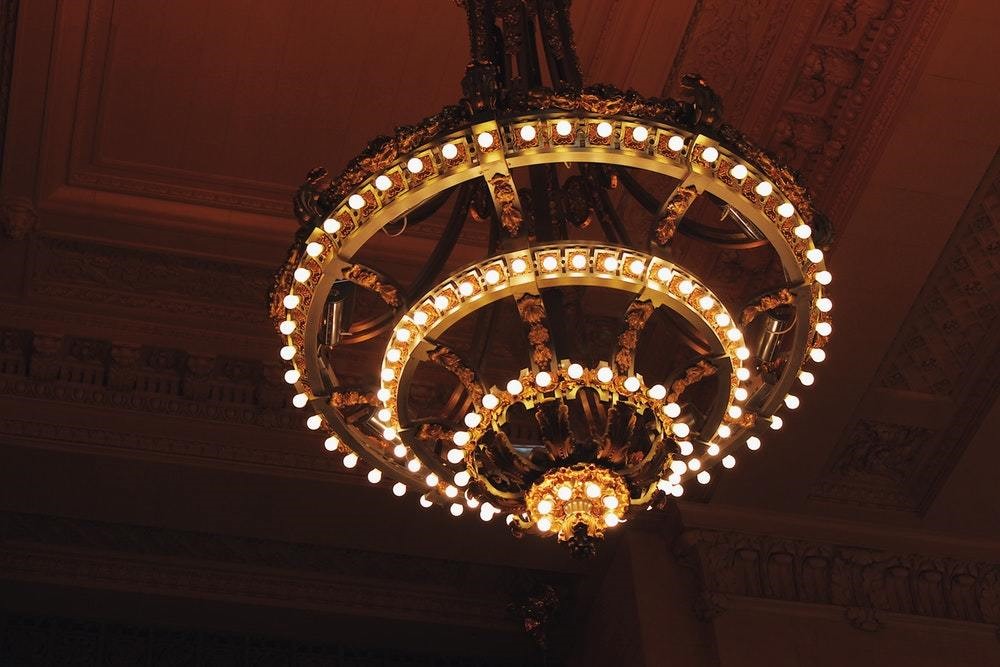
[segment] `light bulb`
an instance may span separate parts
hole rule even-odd
[[[296,281],[302,283],[306,282],[311,276],[311,271],[308,269],[303,267],[299,267],[294,270],[293,276]]]
[[[541,263],[543,270],[550,272],[555,271],[558,267],[559,263],[557,258],[550,255],[543,258]]]
[[[486,502],[481,505],[480,510],[480,516],[481,520],[485,522],[491,520],[497,511],[490,503]]]
[[[762,181],[755,186],[755,192],[761,197],[766,197],[773,193],[773,186],[770,182],[766,181]]]
[[[604,259],[602,264],[605,271],[611,273],[615,272],[618,267],[618,260],[614,257],[609,256]]]
[[[552,384],[552,378],[551,374],[545,371],[540,371],[535,377],[535,382],[538,387],[542,388],[547,387]]]
[[[280,333],[284,335],[289,335],[295,331],[297,325],[294,320],[285,320],[280,323],[279,328]]]
[[[324,248],[323,244],[316,242],[310,242],[306,247],[306,254],[314,258],[318,256],[323,252]]]
[[[381,370],[380,376],[382,380],[387,382],[392,381],[395,377],[395,373],[394,369],[388,367]]]
[[[760,439],[756,436],[751,436],[747,438],[746,443],[749,450],[755,451],[760,448],[762,443]]]
[[[689,295],[695,290],[695,286],[693,282],[689,280],[685,279],[680,282],[678,286],[678,290],[684,295]]]
[[[833,301],[826,297],[822,297],[816,300],[816,306],[818,310],[825,313],[831,311],[833,306],[832,302]]]
[[[482,402],[483,407],[489,410],[493,410],[499,405],[499,401],[498,397],[491,393],[483,395]]]
[[[465,455],[463,450],[456,448],[451,448],[446,452],[446,457],[449,462],[453,464],[458,464],[463,460]]]
[[[478,426],[482,421],[482,416],[475,412],[471,412],[466,414],[464,418],[464,422],[468,428],[474,428]]]
[[[499,283],[502,277],[501,273],[495,268],[492,268],[487,270],[484,274],[484,279],[488,285],[495,285]]]
[[[672,424],[672,431],[674,435],[683,438],[687,437],[690,433],[690,427],[686,423],[680,422]]]
[[[557,496],[560,500],[567,501],[571,499],[573,495],[573,491],[571,487],[564,485],[557,488]]]
[[[666,388],[661,384],[657,384],[649,388],[648,393],[649,397],[655,400],[662,400],[666,397],[667,392]]]
[[[395,335],[396,340],[400,342],[404,343],[409,341],[411,337],[411,331],[406,328],[401,328],[396,330]]]
[[[284,379],[287,384],[295,384],[300,378],[300,372],[295,369],[291,369],[286,371],[284,375]]]
[[[304,393],[299,393],[293,396],[292,402],[293,406],[297,408],[303,408],[308,402],[308,395]]]
[[[519,395],[523,390],[523,385],[520,381],[516,379],[512,379],[507,383],[506,388],[508,392],[513,395]]]
[[[419,471],[421,467],[421,462],[416,458],[412,458],[407,463],[407,468],[410,472],[415,473]]]
[[[475,287],[472,283],[467,281],[463,281],[463,282],[459,284],[459,292],[462,296],[467,297],[471,296],[475,291]]]
[[[794,215],[795,211],[794,205],[787,201],[776,207],[776,211],[781,217],[788,218]]]
[[[735,164],[730,171],[730,175],[737,180],[741,180],[745,178],[748,174],[748,170],[746,166],[741,164]]]
[[[668,477],[668,481],[671,485],[675,485],[680,483],[681,479],[681,475],[675,473],[671,473]]]
[[[731,327],[726,331],[726,335],[729,340],[733,342],[739,341],[742,337],[742,333],[739,328],[735,327]]]
[[[750,351],[746,346],[742,346],[737,348],[735,352],[738,359],[743,360],[747,360],[750,356]]]
[[[365,207],[366,201],[364,197],[358,194],[352,194],[348,199],[348,204],[351,208],[355,210],[359,210]]]
[[[783,426],[783,421],[780,417],[776,416],[772,416],[770,420],[770,428],[773,430],[778,430]]]
[[[428,499],[426,495],[424,495],[419,498],[420,505],[424,508],[427,508],[431,507],[433,503]]]
[[[656,485],[658,490],[662,491],[665,493],[669,493],[673,485],[668,479],[659,479]]]
[[[693,445],[690,441],[684,440],[678,442],[679,450],[682,456],[688,456],[693,453],[694,449]]]
[[[407,165],[407,169],[413,174],[417,174],[424,170],[424,164],[422,160],[417,157],[413,157],[408,160]]]
[[[809,261],[815,264],[823,261],[824,255],[822,250],[818,248],[811,248],[806,252],[806,256]]]
[[[339,439],[335,436],[329,436],[324,442],[324,446],[327,451],[335,451],[339,446]]]
[[[826,354],[824,350],[820,348],[812,348],[809,353],[810,357],[814,362],[818,363],[822,363],[826,358]]]
[[[477,137],[477,142],[479,146],[483,149],[489,149],[494,143],[494,135],[490,132],[480,132]]]
[[[727,411],[728,416],[732,419],[738,419],[742,416],[743,412],[742,407],[735,405],[730,405]],[[745,388],[742,392],[746,393]]]
[[[625,390],[631,393],[639,390],[641,386],[641,382],[638,378],[634,376],[630,376],[623,381],[623,386]]]
[[[670,268],[666,267],[660,267],[657,272],[657,280],[665,284],[669,282],[673,276],[673,272]]]
[[[795,236],[801,239],[807,239],[811,236],[812,232],[811,227],[805,224],[800,224],[793,229]]]
[[[808,371],[801,371],[798,376],[800,383],[804,386],[810,386],[814,383],[815,379],[814,374]]]
[[[585,486],[585,494],[590,498],[596,498],[600,497],[602,491],[601,487],[597,484],[593,482],[588,482]]]
[[[751,373],[749,369],[745,367],[738,367],[735,372],[736,376],[739,381],[745,381],[749,380]]]
[[[818,334],[825,336],[830,336],[832,332],[832,325],[828,322],[822,321],[817,323],[815,328]]]
[[[382,477],[382,471],[376,468],[375,468],[368,472],[367,478],[370,483],[375,484],[381,481]]]
[[[731,429],[727,424],[723,424],[718,427],[717,432],[718,437],[725,439],[730,437],[732,433]]]
[[[568,376],[572,379],[577,380],[581,378],[584,373],[584,369],[579,363],[573,363],[568,366],[567,371]]]
[[[543,515],[549,514],[553,509],[554,505],[552,501],[548,499],[543,499],[537,503],[537,508],[538,512]]]
[[[815,273],[815,281],[822,285],[829,285],[832,281],[832,274],[828,271],[825,270]]]
[[[601,500],[604,506],[609,509],[615,509],[619,506],[619,502],[616,496],[611,495],[607,495]]]
[[[392,188],[393,183],[391,179],[387,175],[382,174],[375,179],[374,183],[376,188],[381,191],[386,191]]]
[[[643,272],[645,268],[645,264],[640,260],[636,259],[631,261],[629,265],[629,272],[636,276],[640,276]]]
[[[684,138],[678,135],[674,135],[669,138],[668,142],[668,146],[669,150],[676,152],[681,151],[684,147]]]
[[[716,443],[712,442],[714,443],[710,443],[706,449],[706,454],[713,457],[718,455],[720,452],[720,446]]]
[[[701,471],[697,476],[697,481],[701,484],[707,484],[711,479],[711,474],[707,471]]]
[[[604,383],[608,383],[612,381],[614,374],[610,367],[604,366],[599,369],[597,373],[597,378],[600,382]]]
[[[440,481],[438,476],[434,473],[430,473],[426,476],[425,481],[426,485],[430,487],[436,487]]]
[[[386,354],[386,359],[391,363],[395,363],[400,360],[402,355],[402,351],[398,348],[390,348]]]
[[[376,392],[376,396],[379,400],[383,402],[387,402],[391,397],[391,391],[387,388],[382,387]]]
[[[724,467],[728,469],[732,469],[736,463],[736,458],[732,455],[728,455],[722,459],[722,463]]]
[[[343,459],[343,464],[345,467],[350,469],[355,467],[358,462],[358,457],[356,453],[350,451]]]
[[[455,474],[454,479],[455,484],[460,487],[464,487],[471,481],[471,475],[466,469]]]
[[[511,263],[511,271],[516,274],[524,273],[527,269],[527,262],[522,258],[515,258]]]
[[[748,390],[742,387],[738,387],[734,392],[734,396],[735,400],[740,401],[745,401],[748,397]]]
[[[670,469],[672,473],[679,475],[683,475],[688,469],[687,465],[684,461],[680,460],[675,460],[670,462]]]
[[[610,123],[602,121],[603,122],[598,123],[596,128],[596,132],[601,138],[606,138],[610,137],[613,131],[613,127]]]
[[[377,418],[380,422],[387,423],[391,418],[392,412],[387,408],[382,408],[377,413]]]
[[[645,142],[648,138],[649,132],[647,128],[642,126],[632,128],[632,139],[636,142],[641,143]]]
[[[547,532],[551,530],[552,524],[551,519],[547,516],[542,516],[537,522],[537,526],[539,530],[543,532]]]
[[[398,458],[404,458],[408,452],[407,448],[404,444],[400,443],[394,446],[393,451],[393,455]]]
[[[296,347],[293,345],[288,345],[282,347],[279,352],[280,358],[287,361],[293,359],[296,353]]]
[[[299,304],[301,300],[299,296],[294,294],[287,294],[283,299],[283,304],[286,309],[292,309],[296,308]]]
[[[456,497],[458,493],[458,489],[452,485],[446,485],[444,492],[447,497],[452,498]]]
[[[673,487],[671,491],[671,495],[675,497],[680,497],[683,495],[684,491],[683,487],[678,484]]]
[[[392,490],[393,494],[398,497],[405,495],[407,489],[405,484],[401,482],[397,482],[393,485]]]
[[[480,501],[476,498],[468,494],[467,490],[465,494],[466,501],[466,505],[471,509],[475,509],[480,506]]]
[[[413,320],[416,325],[422,326],[428,322],[428,316],[426,312],[422,310],[415,312],[412,317]]]
[[[799,398],[791,394],[789,394],[784,397],[784,402],[787,407],[792,410],[797,409],[800,403]]]
[[[607,512],[603,518],[604,522],[607,527],[613,527],[617,526],[620,520],[618,516],[611,512]]]
[[[333,218],[329,218],[324,221],[323,226],[324,231],[329,234],[335,234],[340,231],[342,226],[339,220]]]
[[[571,256],[570,263],[572,267],[577,270],[582,270],[586,268],[588,261],[587,256],[583,254],[575,254]]]
[[[663,407],[663,411],[666,416],[672,419],[677,418],[681,412],[681,408],[676,402],[672,402],[667,404]]]
[[[458,148],[455,144],[451,143],[447,143],[442,146],[441,151],[443,157],[447,160],[452,160],[457,157],[458,153]]]
[[[569,135],[573,130],[573,126],[571,122],[567,120],[561,120],[556,123],[556,133],[560,136],[564,137]]]
[[[456,503],[452,503],[450,507],[450,512],[453,516],[457,517],[461,515],[464,511],[463,505]]]
[[[713,146],[709,146],[704,149],[702,153],[702,158],[705,162],[712,163],[718,159],[719,155],[719,151]]]
[[[387,441],[392,441],[396,439],[397,433],[395,429],[391,427],[388,427],[383,430],[383,438]]]
[[[702,310],[710,310],[715,304],[715,300],[711,297],[706,295],[701,297],[700,297],[698,302],[699,306]]]
[[[701,469],[702,465],[700,460],[696,458],[688,459],[687,465],[689,470],[693,471],[697,471]]]
[[[533,142],[537,134],[534,125],[525,125],[520,128],[519,132],[520,138],[525,142]]]

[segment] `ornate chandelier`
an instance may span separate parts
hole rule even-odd
[[[293,201],[301,227],[272,291],[271,305],[295,407],[308,409],[307,427],[324,433],[326,450],[341,453],[345,467],[364,466],[373,485],[388,477],[397,497],[415,491],[422,506],[443,505],[456,517],[472,508],[486,521],[501,513],[514,531],[555,535],[579,555],[591,554],[606,529],[682,494],[690,481],[709,484],[716,463],[731,469],[741,448],[759,449],[761,431],[782,427],[780,412],[797,408],[794,384],[811,385],[831,328],[823,247],[830,231],[790,172],[720,119],[721,102],[700,77],[688,74],[683,82],[693,101],[647,98],[607,86],[582,87],[565,0],[466,0],[472,56],[459,105],[375,141],[335,179],[323,169],[312,170]],[[363,264],[377,240],[398,244],[452,199],[456,200],[435,248],[409,280],[392,275],[394,267]],[[482,260],[458,267],[450,257],[457,245],[480,248]],[[623,218],[608,193],[622,189],[642,214]],[[358,370],[351,347],[368,349],[372,367]],[[757,270],[746,271],[743,256],[752,257]],[[466,234],[466,222],[486,232]],[[552,87],[543,87],[543,62]]]

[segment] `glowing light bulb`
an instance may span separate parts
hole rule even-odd
[[[285,335],[289,335],[295,331],[297,324],[294,320],[283,320],[279,325],[279,330],[281,334]]]
[[[352,194],[348,199],[348,204],[351,208],[355,210],[359,210],[365,207],[366,203],[365,199],[362,195],[356,194]]]
[[[680,497],[683,495],[684,491],[683,487],[679,485],[675,485],[671,491],[671,495],[675,497]]]
[[[683,438],[687,437],[690,433],[690,427],[686,423],[680,422],[672,424],[671,428],[674,435]]]
[[[597,484],[593,482],[588,482],[585,486],[585,494],[590,498],[596,498],[600,497],[602,491],[601,487]]]
[[[324,446],[327,451],[335,451],[339,446],[339,439],[335,436],[329,436],[324,442]]]
[[[388,441],[391,441],[395,439],[397,435],[396,429],[388,427],[383,430],[383,438]]]
[[[564,485],[558,488],[556,493],[558,498],[563,501],[569,501],[573,495],[573,491],[571,487]]]
[[[288,384],[295,384],[300,378],[300,372],[295,369],[291,369],[286,371],[284,375],[284,381]]]
[[[479,146],[483,149],[488,149],[493,146],[494,142],[494,135],[490,132],[480,132],[477,137],[477,142]]]
[[[695,290],[695,286],[693,282],[689,280],[685,279],[680,282],[678,286],[678,290],[684,295],[689,295]]]
[[[489,410],[495,409],[499,404],[499,398],[491,393],[489,393],[483,396],[482,403],[483,407]]]
[[[416,473],[421,469],[421,464],[419,460],[415,458],[408,460],[406,468],[412,473]]]
[[[793,395],[789,394],[784,397],[784,402],[788,409],[794,410],[798,408],[800,404],[799,398]]]
[[[746,166],[741,164],[735,164],[730,171],[730,175],[737,180],[741,180],[745,178],[748,174],[748,170]]]
[[[306,247],[306,254],[314,258],[318,256],[323,252],[324,248],[323,244],[316,242],[310,242]]]
[[[537,508],[538,512],[543,515],[549,514],[553,509],[554,505],[552,501],[548,499],[543,499],[538,503]]]
[[[455,474],[454,479],[455,484],[460,487],[464,487],[469,483],[471,479],[471,475],[466,469]]]
[[[728,416],[732,419],[739,419],[743,413],[743,409],[739,406],[735,405],[731,405],[727,410]],[[745,388],[742,392],[746,393]]]
[[[519,133],[521,139],[525,142],[530,142],[534,141],[537,133],[535,127],[532,125],[525,125],[520,128]]]
[[[299,296],[294,294],[287,294],[283,299],[283,304],[286,309],[292,309],[296,308],[299,304],[301,300]]]
[[[458,154],[458,148],[455,144],[451,143],[447,143],[442,146],[441,151],[443,157],[447,160],[452,160],[456,158]],[[490,136],[490,137],[492,141],[492,136]]]
[[[284,360],[289,360],[293,359],[296,353],[296,347],[292,345],[288,345],[281,348],[279,352],[279,356]]]
[[[433,503],[424,495],[419,498],[420,505],[424,508],[428,508],[431,507]]]
[[[586,255],[577,253],[571,256],[570,263],[572,267],[577,270],[584,270],[587,266],[588,260]]]
[[[392,490],[393,494],[398,497],[405,495],[407,489],[405,484],[401,482],[398,482],[393,485]]]
[[[380,388],[376,393],[377,398],[384,403],[388,401],[391,397],[391,391],[387,388]]]
[[[766,181],[762,181],[755,186],[755,192],[761,197],[767,197],[772,194],[773,190],[773,186],[770,182]]]
[[[367,477],[368,481],[373,484],[376,484],[381,481],[382,477],[382,471],[376,468],[369,471]]]
[[[663,411],[666,416],[672,419],[677,418],[681,412],[681,408],[676,402],[672,402],[667,404],[663,407]]]
[[[540,371],[535,377],[535,383],[538,387],[543,388],[550,386],[552,383],[552,378],[551,374],[545,371]]]
[[[707,471],[701,471],[697,476],[697,481],[701,484],[708,484],[711,479],[711,474]]]
[[[401,443],[396,445],[393,449],[393,453],[395,457],[400,458],[404,458],[408,452],[407,447]]]
[[[385,368],[381,370],[380,376],[382,380],[388,382],[394,380],[395,376],[395,371],[391,368]]]
[[[740,401],[745,401],[748,397],[748,390],[742,387],[738,387],[734,392],[734,396],[735,400]]]
[[[649,388],[648,393],[649,397],[655,400],[662,400],[665,398],[667,391],[665,387],[661,384],[657,384]]]
[[[669,138],[668,142],[668,146],[669,150],[677,152],[681,151],[684,147],[684,138],[678,135],[674,135]]]
[[[523,390],[523,385],[520,381],[516,379],[512,379],[507,383],[506,388],[508,392],[513,395],[519,395]]]
[[[434,299],[434,306],[440,311],[444,311],[449,307],[450,301],[446,296],[442,295],[437,295]]]
[[[597,373],[597,378],[600,382],[604,383],[608,383],[612,381],[614,374],[610,367],[604,366],[599,369]]]
[[[738,367],[735,372],[737,379],[741,381],[745,381],[749,380],[751,373],[749,369],[745,367]]]
[[[377,417],[380,422],[387,423],[391,418],[392,412],[387,408],[382,408],[377,413]]]
[[[806,256],[809,261],[815,264],[823,261],[824,255],[822,250],[818,248],[811,248],[806,252]]]
[[[673,272],[670,268],[666,267],[662,267],[657,270],[657,280],[662,283],[667,284],[671,280],[673,276]]]
[[[742,346],[737,348],[735,352],[738,359],[743,360],[747,360],[750,356],[750,350],[746,347]]]
[[[704,149],[702,153],[702,158],[705,162],[712,163],[718,159],[719,155],[719,151],[713,146],[709,146]]]
[[[739,328],[735,327],[731,327],[726,331],[726,335],[729,340],[733,342],[739,341],[742,337],[742,333]]]
[[[620,520],[618,516],[611,512],[607,512],[603,518],[604,522],[607,527],[613,527],[617,526]]]
[[[502,277],[499,271],[491,268],[486,271],[484,275],[485,282],[490,285],[495,285],[499,283]]]
[[[482,504],[480,508],[480,516],[481,520],[486,521],[490,521],[498,510],[495,509],[491,504],[487,502]]]
[[[688,456],[693,453],[694,449],[693,444],[689,441],[684,440],[677,443],[678,444],[681,455]]]
[[[631,261],[629,265],[629,272],[636,276],[641,276],[645,268],[645,264],[640,260],[636,259]]]
[[[722,463],[724,467],[728,469],[732,469],[736,463],[736,458],[732,455],[728,455],[722,459]]]
[[[447,485],[444,491],[445,495],[450,498],[454,498],[458,495],[458,490],[455,486],[451,485]]]
[[[349,452],[343,459],[343,464],[345,467],[350,469],[355,467],[358,462],[358,455],[353,452]]]
[[[598,123],[596,128],[596,132],[601,138],[606,138],[610,137],[613,131],[613,127],[610,123],[602,121],[603,122]]]
[[[408,160],[407,165],[407,169],[413,174],[417,174],[424,170],[424,164],[422,160],[417,157],[413,157]]]
[[[632,139],[636,142],[641,143],[646,142],[649,136],[649,132],[647,128],[642,126],[639,126],[632,128]]]
[[[554,271],[558,268],[559,264],[558,259],[555,257],[550,255],[543,258],[541,263],[543,270],[550,272]]]
[[[400,360],[402,355],[402,351],[398,348],[390,348],[386,354],[386,359],[391,363],[395,363]]]
[[[616,258],[609,256],[604,259],[602,264],[605,271],[611,273],[616,271],[618,267],[618,262]]]
[[[832,302],[833,301],[826,297],[822,297],[816,300],[816,306],[818,310],[825,313],[831,311],[833,306]]]
[[[560,136],[565,137],[571,134],[573,130],[573,126],[571,122],[567,120],[561,120],[556,123],[556,133]]]
[[[788,218],[794,215],[795,211],[794,205],[787,201],[776,207],[776,211],[781,217]]]
[[[776,416],[772,416],[770,420],[770,428],[773,430],[778,430],[783,426],[783,421],[780,417]]]
[[[450,512],[453,516],[457,517],[461,515],[464,511],[463,505],[456,503],[452,503],[450,507]]]
[[[293,276],[296,281],[302,283],[306,282],[311,276],[311,271],[308,269],[303,267],[299,267],[294,270]]]
[[[414,312],[412,318],[414,323],[419,326],[422,326],[426,324],[428,320],[428,316],[426,312],[421,310]]]
[[[624,389],[629,392],[634,392],[639,390],[641,385],[640,381],[636,376],[631,376],[626,378],[623,384]]]
[[[732,433],[731,428],[725,424],[721,424],[717,430],[717,434],[719,438],[726,439],[730,437]]]
[[[706,295],[699,298],[699,307],[703,310],[710,310],[715,304],[715,300],[711,297]]]
[[[793,230],[794,235],[803,240],[807,239],[811,236],[812,232],[811,227],[805,224],[801,224],[796,226]]]
[[[804,386],[810,386],[814,383],[815,379],[814,374],[808,371],[801,371],[798,376],[800,383]]]
[[[463,281],[459,286],[459,292],[462,296],[467,297],[471,296],[474,293],[475,289],[474,285],[468,281]]]
[[[460,430],[454,433],[452,438],[454,443],[460,447],[462,447],[467,444],[471,440],[471,436],[468,431]]]
[[[401,328],[396,330],[395,335],[396,340],[402,343],[405,343],[409,341],[412,335],[410,330],[406,328]]]
[[[809,355],[812,360],[817,363],[822,363],[826,358],[826,354],[824,350],[820,348],[814,348],[810,350]]]
[[[832,281],[832,274],[828,271],[825,270],[815,273],[815,281],[822,285],[829,285]]]
[[[568,376],[572,379],[577,380],[581,378],[584,373],[584,369],[579,363],[573,363],[568,366],[567,371]]]
[[[720,446],[715,443],[710,443],[706,450],[706,454],[712,457],[717,456],[720,452]]]
[[[675,473],[671,473],[668,477],[668,481],[671,485],[675,485],[680,483],[681,479],[681,475]]]
[[[749,450],[755,451],[758,450],[761,446],[762,443],[759,437],[753,436],[747,437],[746,444]]]
[[[466,426],[470,428],[474,428],[478,426],[482,421],[482,416],[475,412],[470,412],[465,415],[464,420]]]
[[[540,531],[545,532],[549,532],[552,527],[552,522],[550,518],[545,515],[538,520],[536,525]]]
[[[670,463],[671,472],[678,475],[682,475],[686,472],[688,468],[687,464],[683,461],[679,460],[675,460]]]
[[[693,471],[697,471],[701,469],[702,465],[700,460],[696,458],[691,458],[687,463],[689,470]]]
[[[436,487],[440,481],[438,476],[434,473],[430,473],[426,476],[425,481],[426,485],[430,487]]]
[[[717,326],[724,327],[728,327],[731,322],[731,318],[728,314],[724,312],[720,312],[715,315],[714,319]]]
[[[329,218],[324,221],[323,226],[324,231],[329,234],[335,234],[339,232],[342,226],[339,220],[333,218]]]
[[[527,262],[522,258],[515,258],[511,263],[511,269],[513,273],[517,274],[521,274],[527,270]]]
[[[609,509],[615,509],[619,506],[619,502],[616,496],[611,495],[607,495],[601,500],[604,506]]]
[[[385,192],[392,188],[393,184],[392,180],[387,176],[383,174],[377,177],[374,182],[376,188],[381,191]]]
[[[815,328],[817,333],[823,336],[827,336],[831,335],[832,331],[832,325],[828,322],[823,321],[817,323]]]

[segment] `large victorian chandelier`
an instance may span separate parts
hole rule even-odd
[[[295,406],[311,413],[305,421],[349,467],[362,466],[373,485],[385,481],[398,497],[414,491],[422,506],[441,505],[456,517],[473,509],[486,521],[501,513],[515,532],[557,536],[578,554],[590,554],[603,533],[639,510],[662,506],[692,482],[709,484],[716,464],[732,469],[740,450],[761,448],[761,432],[782,427],[781,412],[797,408],[796,384],[810,386],[831,329],[823,250],[830,234],[792,174],[720,119],[720,100],[696,74],[683,79],[692,101],[648,98],[606,86],[582,87],[568,16],[569,0],[466,0],[472,56],[459,105],[375,141],[336,178],[314,169],[294,199],[301,228],[275,283],[271,304]],[[442,218],[437,244],[416,272],[365,262],[379,242],[405,251],[407,235]],[[456,246],[483,259],[467,265],[451,259]],[[438,214],[452,200],[451,215]]]

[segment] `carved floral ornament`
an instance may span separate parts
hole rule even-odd
[[[372,484],[391,477],[396,496],[418,488],[422,506],[444,504],[455,517],[475,508],[485,521],[502,512],[514,530],[555,534],[577,553],[592,553],[592,542],[637,510],[663,505],[667,496],[680,496],[690,479],[707,485],[715,462],[734,467],[737,445],[760,448],[757,427],[781,428],[778,409],[796,409],[800,400],[789,392],[796,380],[810,386],[814,375],[802,366],[823,362],[832,304],[826,293],[831,277],[813,234],[811,205],[791,173],[718,119],[722,104],[698,76],[685,78],[695,102],[651,99],[605,86],[581,88],[574,85],[572,39],[546,40],[559,90],[542,89],[531,65],[516,77],[484,56],[489,76],[467,77],[464,103],[372,143],[337,179],[314,169],[294,200],[302,227],[272,291],[271,314],[283,339],[280,357],[290,364],[284,379],[297,390],[292,404],[313,410],[306,426],[326,433],[326,449],[342,452],[348,468],[365,461]],[[361,267],[352,260],[388,225],[420,216],[450,190],[486,184],[492,241],[484,259],[449,274],[439,270],[459,237],[446,234],[425,267],[425,276],[447,276],[427,291],[427,280],[409,288],[394,283],[387,270]],[[766,245],[781,264],[784,281],[730,309],[705,280],[669,257],[677,232],[686,232],[692,206],[707,195],[735,211],[753,235],[737,239],[746,246]],[[629,169],[677,183],[649,223],[649,247],[641,249],[615,221],[600,220],[606,241],[576,238],[558,211],[559,165],[577,165],[583,170]],[[528,365],[510,378],[491,377],[439,343],[455,326],[505,300],[512,301],[523,325],[519,346]],[[565,355],[565,334],[554,328],[570,315],[546,294],[562,289],[610,290],[634,299],[623,316],[616,350],[592,351],[588,356],[612,360],[586,365]],[[645,377],[636,370],[646,325],[658,313],[669,313],[696,341],[704,356],[691,365]],[[411,381],[428,360],[453,373],[459,386],[457,402],[436,420],[415,416],[407,403]],[[361,330],[386,341],[382,361],[366,387],[341,387],[335,369],[337,350]],[[372,290],[392,311],[378,325],[354,326],[343,315],[345,290]],[[511,27],[490,1],[467,2],[474,53],[483,47],[476,29]],[[563,36],[571,34],[564,10],[550,16],[537,16],[542,33],[559,24]],[[533,178],[531,188],[518,188],[520,170],[546,174],[548,186]],[[529,415],[537,437],[525,441],[523,414]],[[592,191],[618,178],[588,179]],[[467,198],[458,220],[462,224],[469,210]],[[495,83],[497,91],[468,90]],[[715,386],[691,393],[691,385]]]

